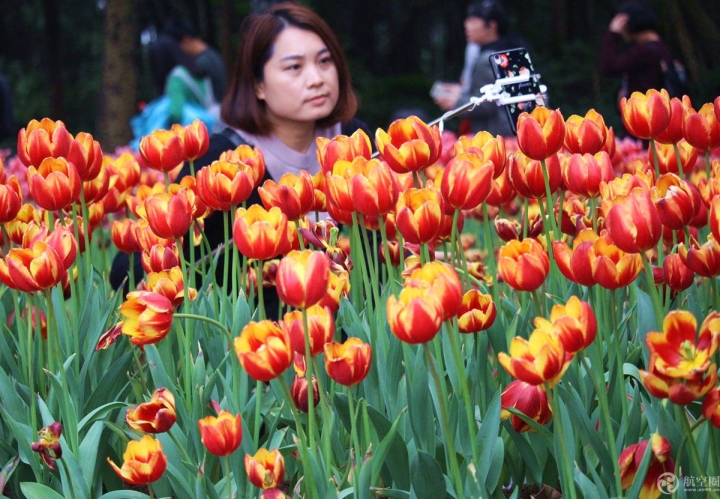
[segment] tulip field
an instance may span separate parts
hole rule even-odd
[[[201,122],[156,131],[140,140],[139,150],[106,151],[89,133],[68,130],[62,121],[33,120],[18,132],[17,154],[0,153],[0,300],[0,496],[31,499],[452,498],[720,498],[720,388],[717,371],[720,330],[720,101],[699,104],[652,90],[621,101],[621,114],[629,136],[620,140],[595,110],[565,118],[559,110],[540,107],[519,117],[517,138],[458,136],[410,115],[369,137],[363,132],[317,141],[319,170],[266,181],[262,151],[244,144],[196,170],[195,163],[209,148],[208,130]],[[204,230],[211,220],[220,220],[225,242],[213,248]],[[125,282],[114,290],[109,276],[119,268]],[[187,162],[193,174],[177,176]],[[247,202],[256,189],[262,203]]]

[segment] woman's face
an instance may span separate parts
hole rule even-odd
[[[272,57],[264,64],[264,79],[256,85],[256,96],[265,102],[270,122],[275,126],[279,124],[296,122],[305,123],[313,122],[326,117],[334,110],[339,97],[339,87],[337,70],[328,48],[319,36],[313,32],[295,27],[289,26],[279,33],[274,43]]]

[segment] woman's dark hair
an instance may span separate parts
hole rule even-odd
[[[497,25],[498,34],[502,36],[506,34],[508,30],[508,18],[504,8],[497,0],[484,0],[472,3],[468,6],[467,17],[475,17],[483,19],[487,23],[495,21]]]
[[[353,118],[357,110],[357,99],[351,84],[350,75],[345,56],[337,38],[327,24],[313,10],[290,1],[273,6],[261,14],[248,16],[242,23],[240,46],[228,90],[222,103],[221,117],[226,124],[257,135],[269,135],[272,130],[265,104],[256,97],[256,85],[264,79],[264,65],[272,56],[274,44],[279,34],[288,26],[292,26],[315,33],[327,46],[337,71],[339,87],[339,99],[333,111],[326,117],[317,121],[318,126],[328,126],[338,122],[344,122]]]
[[[628,19],[626,28],[629,33],[637,33],[649,30],[657,30],[658,21],[653,9],[646,4],[640,1],[629,1],[622,4],[618,10],[618,13],[628,14]]]

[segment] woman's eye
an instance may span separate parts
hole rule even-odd
[[[325,65],[332,64],[332,58],[328,56],[329,57],[322,57],[324,58],[320,59],[320,63],[321,65]]]
[[[286,70],[297,70],[301,68],[300,64],[293,64],[286,67]]]

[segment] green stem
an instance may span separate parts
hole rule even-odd
[[[260,446],[259,440],[260,436],[261,414],[262,405],[263,387],[263,383],[259,381],[256,381],[255,398],[255,410],[254,417],[253,436],[253,440],[258,449]]]
[[[190,334],[189,323],[190,318],[185,316],[184,327],[180,327],[183,333],[180,342],[182,343],[181,348],[184,347],[185,373],[193,373],[191,349],[192,339]],[[188,273],[181,238],[176,238],[176,245],[179,251],[183,281],[183,310],[189,309],[188,282]],[[191,395],[192,376],[184,376],[185,382],[185,389],[186,399],[189,403]],[[166,182],[168,181],[166,172]]]
[[[230,465],[229,456],[225,456],[223,460],[224,462],[225,473],[225,477],[227,488],[227,493],[228,499],[233,499],[232,488],[232,483],[230,479],[231,471]]]
[[[388,270],[388,278],[390,282],[393,295],[397,295],[397,284],[395,278],[395,268],[392,263],[391,259],[391,255],[390,251],[389,244],[386,233],[386,226],[384,218],[380,215],[379,222],[381,235],[385,256],[386,262],[386,266]],[[402,251],[402,248],[399,249]]]
[[[232,342],[231,334],[229,329],[219,322],[209,317],[193,314],[177,313],[173,315],[176,318],[192,319],[209,323],[216,326],[219,329],[225,334],[230,342]]]
[[[627,399],[624,376],[624,359],[626,354],[627,346],[626,339],[619,339],[624,336],[618,331],[617,325],[616,296],[616,290],[609,290],[610,294],[610,331],[614,332],[616,341],[613,349],[616,355],[617,372],[618,382],[618,388],[620,392],[620,399],[622,410],[622,418],[626,418],[629,414],[627,408]],[[625,346],[624,350],[621,346]]]
[[[309,324],[307,310],[303,308],[302,314],[304,333],[305,359],[306,369],[306,377],[310,384],[308,398],[308,443],[311,449],[315,449],[315,439],[316,427],[314,399],[312,392],[312,374],[313,369],[312,354],[309,335]]]
[[[547,394],[553,417],[554,426],[557,430],[557,434],[555,437],[560,443],[561,462],[557,463],[561,473],[561,480],[563,497],[567,492],[570,499],[577,499],[577,492],[574,484],[572,472],[572,464],[569,460],[564,430],[561,420],[562,418],[555,400],[554,394],[551,387],[545,382],[545,390]]]
[[[659,164],[658,159],[658,155],[655,140],[651,138],[649,141],[653,155],[653,160],[655,172],[656,180],[660,177]]]
[[[359,499],[359,498],[364,497],[358,487],[360,482],[359,469],[359,465],[362,461],[361,450],[357,433],[356,422],[357,417],[354,400],[352,392],[352,387],[349,387],[347,392],[351,422],[351,434],[352,444],[354,447],[354,457],[352,466],[353,472],[354,497]]]
[[[673,143],[674,150],[677,162],[678,168],[678,172],[681,179],[685,178],[682,164],[681,157],[677,143]]]
[[[457,320],[453,318],[452,323],[453,329],[449,336],[454,361],[458,371],[465,408],[469,434],[471,445],[474,463],[480,463],[480,458],[479,451],[476,440],[477,426],[474,414],[474,403],[468,387],[468,383],[467,376],[457,337],[460,333],[459,332]]]
[[[482,205],[483,217],[483,224],[485,243],[485,248],[487,252],[487,260],[489,263],[490,271],[493,278],[493,283],[491,290],[493,301],[498,307],[500,303],[499,290],[499,284],[497,281],[497,266],[494,251],[494,238],[490,230],[489,211],[487,203],[483,201]],[[527,208],[527,199],[526,204],[525,208]]]
[[[445,391],[437,370],[433,360],[433,357],[427,342],[423,346],[425,354],[426,362],[433,378],[439,399],[440,416],[446,448],[446,455],[454,482],[455,489],[458,499],[464,499],[463,483],[460,474],[454,444],[454,437],[451,430],[446,404],[447,398],[443,396]]]
[[[662,312],[663,308],[658,293],[657,287],[654,282],[654,277],[650,262],[644,252],[640,253],[644,268],[648,287],[648,291],[653,305],[656,321],[657,322],[656,327],[661,329],[663,322],[663,317]]]
[[[258,311],[260,320],[264,320],[266,318],[266,314],[264,302],[263,274],[262,264],[263,265],[262,260],[255,260],[255,271],[258,293]]]

